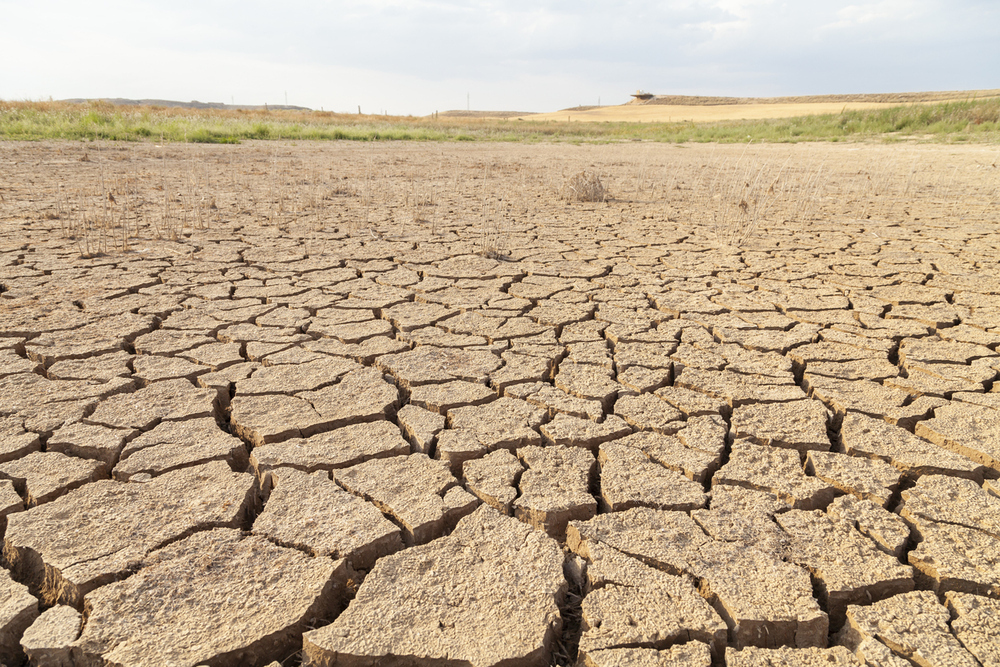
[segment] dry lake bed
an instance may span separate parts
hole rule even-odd
[[[7,142],[0,144],[0,507],[4,567],[0,571],[0,662],[6,665],[530,665],[853,665],[1000,666],[1000,223],[1000,157],[995,146],[850,144],[743,146],[677,145],[250,143],[235,146]]]

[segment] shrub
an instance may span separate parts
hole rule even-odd
[[[563,199],[571,201],[594,202],[602,202],[608,199],[609,195],[598,175],[584,171],[572,176],[564,186],[561,194]]]

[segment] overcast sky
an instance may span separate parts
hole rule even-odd
[[[193,100],[243,104],[284,103],[326,110],[418,115],[467,107],[486,110],[551,111],[582,104],[619,104],[638,88],[656,93],[756,96],[1000,88],[1000,3],[995,0],[801,0],[797,1],[743,0],[694,1],[514,0],[506,1],[400,0],[336,1],[180,0],[160,1],[0,0],[0,100],[112,97]]]

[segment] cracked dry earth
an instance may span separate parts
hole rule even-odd
[[[4,201],[0,226],[0,511],[4,525],[0,596],[0,662],[6,665],[395,665],[855,665],[1000,666],[1000,387],[1000,241],[995,220],[968,214],[991,158],[977,147],[767,147],[759,155],[776,163],[824,162],[826,188],[801,222],[793,189],[743,248],[719,247],[704,174],[713,160],[739,158],[743,147],[406,146],[371,149],[340,145],[205,147],[105,146],[103,157],[81,144],[8,144],[3,147]],[[98,162],[167,186],[199,167],[218,202],[214,224],[160,240],[144,226],[128,251],[81,259],[79,239],[63,238],[54,179],[79,192],[93,185]],[[262,183],[279,158],[289,170],[360,183],[264,225],[225,184]],[[897,154],[919,181],[876,217],[858,219],[857,173]],[[554,194],[562,176],[585,168],[604,173],[616,199],[606,204],[566,203]],[[500,260],[482,256],[481,200],[507,187],[511,206]],[[406,220],[406,191],[434,191],[433,222]],[[375,210],[358,195],[365,164],[379,168]],[[500,165],[488,180],[482,162]]]

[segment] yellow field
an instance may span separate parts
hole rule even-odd
[[[720,105],[714,106],[665,105],[641,105],[631,104],[603,107],[581,111],[564,111],[526,116],[521,118],[535,121],[552,120],[566,120],[572,122],[682,122],[686,121],[701,122],[736,120],[751,120],[837,113],[845,110],[886,108],[899,105],[883,103],[805,103],[801,104]]]
[[[597,122],[705,122],[783,118],[839,113],[845,110],[867,110],[894,107],[904,104],[928,104],[950,100],[983,99],[1000,96],[999,90],[941,92],[939,93],[888,95],[845,95],[840,99],[836,96],[820,96],[812,98],[761,98],[758,104],[756,99],[742,98],[739,103],[725,104],[704,103],[707,98],[688,97],[692,104],[671,104],[644,102],[602,107],[589,107],[516,117],[525,120],[544,121]],[[685,101],[684,95],[669,100]],[[862,101],[857,98],[866,98],[872,101]],[[738,98],[714,98],[732,100]]]

